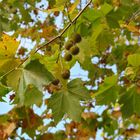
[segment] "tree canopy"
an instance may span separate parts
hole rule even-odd
[[[0,0],[0,102],[8,102],[14,106],[8,113],[0,115],[0,139],[3,140],[7,139],[12,140],[26,139],[41,140],[93,140],[101,131],[101,137],[105,140],[117,140],[134,139],[140,136],[140,36],[140,0],[41,0]],[[58,127],[59,123],[64,126]]]

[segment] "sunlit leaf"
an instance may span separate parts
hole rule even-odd
[[[6,34],[3,34],[2,38],[0,42],[0,58],[6,57],[4,58],[13,57],[14,57],[16,52],[19,45],[19,42],[16,41],[16,39]]]

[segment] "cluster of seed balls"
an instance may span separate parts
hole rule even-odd
[[[78,54],[80,50],[79,47],[76,46],[77,43],[81,42],[82,39],[80,34],[76,33],[70,38],[72,39],[69,39],[66,43],[64,47],[66,50],[66,52],[64,56],[65,61],[71,61],[73,56],[73,55],[77,55]],[[70,75],[70,71],[68,69],[64,69],[61,74],[62,78],[66,80],[69,79]],[[60,81],[58,80],[60,79],[56,79],[53,81],[52,82],[53,85],[58,85]]]
[[[70,38],[72,39],[70,39],[66,42],[65,46],[64,46],[67,52],[65,53],[64,58],[65,61],[71,61],[73,56],[73,55],[77,55],[78,54],[80,50],[78,46],[76,46],[76,42],[77,43],[81,42],[82,39],[80,34],[76,33]],[[70,75],[70,72],[67,68],[65,71],[64,69],[61,75],[63,79],[69,79]]]
[[[64,56],[65,61],[71,61],[72,60],[72,56],[75,55],[77,55],[78,54],[80,50],[79,51],[79,47],[76,46],[76,43],[79,43],[82,39],[80,35],[80,34],[77,33],[73,35],[71,39],[66,42],[65,46],[64,46],[67,51]]]

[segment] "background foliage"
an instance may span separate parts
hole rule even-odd
[[[0,116],[0,139],[12,139],[63,140],[76,140],[88,140],[96,137],[100,129],[102,139],[133,139],[140,136],[140,44],[140,0],[93,0],[89,1],[83,0],[76,0],[72,1],[68,0],[1,0],[0,3],[0,102],[6,102],[3,97],[9,98],[10,104],[15,106],[9,113]],[[63,122],[64,130],[50,131]],[[83,75],[79,75],[79,70],[71,71],[78,65],[80,65],[80,69],[84,70]],[[35,108],[45,108],[41,113],[35,112]],[[28,40],[31,45],[27,45]],[[84,75],[87,71],[88,75]]]

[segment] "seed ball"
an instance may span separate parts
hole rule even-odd
[[[56,79],[53,81],[52,82],[53,85],[58,85],[60,81],[58,80],[60,79]]]
[[[68,70],[64,70],[61,75],[63,79],[69,79],[70,75],[70,71]]]
[[[79,53],[80,49],[76,46],[75,46],[71,48],[70,51],[72,55],[77,55]]]
[[[66,53],[64,56],[64,59],[67,61],[71,61],[72,59],[72,55],[70,53]]]
[[[69,49],[73,46],[73,42],[72,41],[68,41],[65,45],[65,49],[67,50],[71,50]]]
[[[74,34],[72,38],[74,43],[78,43],[81,42],[82,38],[81,39],[81,35],[76,33],[77,34]]]

